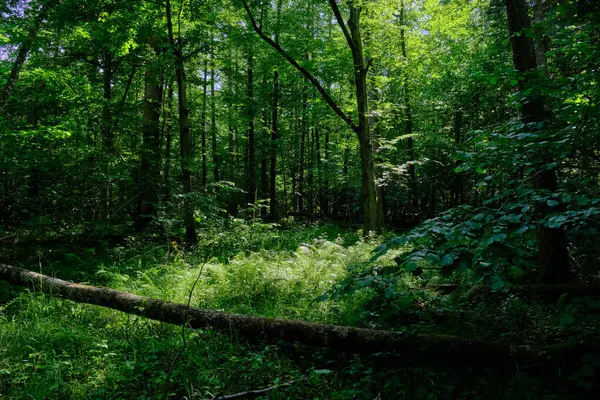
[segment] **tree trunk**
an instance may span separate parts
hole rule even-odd
[[[214,54],[211,58],[211,142],[213,161],[213,177],[215,182],[220,182],[220,158],[217,149],[217,137],[216,114],[215,84],[215,75]]]
[[[317,127],[315,130],[315,150],[316,172],[317,172],[316,177],[317,199],[317,203],[320,215],[325,215],[323,207],[323,184],[322,164],[321,139],[320,131]]]
[[[328,127],[325,132],[324,156],[320,166],[323,170],[322,174],[324,178],[321,201],[321,207],[322,211],[325,216],[330,216],[329,193],[329,148],[330,132]]]
[[[412,200],[413,213],[418,216],[418,202],[416,178],[414,149],[413,132],[413,118],[410,97],[408,78],[408,74],[406,68],[408,62],[406,46],[405,26],[406,22],[406,11],[404,1],[401,2],[400,18],[401,30],[400,28],[402,54],[404,65],[403,76],[404,96],[405,118],[405,134],[408,138],[406,143],[409,162],[408,167],[409,178],[410,196]]]
[[[276,220],[278,216],[277,189],[276,185],[277,181],[277,146],[279,138],[279,128],[278,124],[279,112],[279,72],[276,67],[273,73],[273,102],[271,126],[271,143],[270,166],[270,191],[269,195],[270,201],[270,213]],[[279,27],[282,4],[282,0],[277,0],[277,7],[275,35],[275,43],[279,44]]]
[[[248,162],[247,179],[247,203],[251,204],[255,204],[256,188],[255,154],[255,120],[254,116],[255,112],[253,78],[253,66],[254,62],[252,50],[249,51],[247,75],[248,79],[247,86],[247,92],[248,132],[247,155]]]
[[[110,187],[111,183],[110,178],[110,159],[109,155],[113,150],[114,146],[113,127],[111,107],[113,68],[113,57],[109,50],[105,50],[102,63],[103,91],[103,102],[101,128],[101,133],[103,153],[101,157],[102,172],[104,177],[100,190],[100,218],[110,219]]]
[[[149,63],[146,67],[144,76],[145,80],[143,111],[144,117],[142,141],[142,149],[140,171],[138,175],[139,193],[136,217],[136,227],[138,231],[146,229],[151,220],[156,216],[158,199],[159,194],[158,189],[160,181],[160,112],[162,97],[162,88],[155,65]]]
[[[360,29],[360,9],[350,5],[350,15],[349,26],[353,44],[352,51],[354,63],[354,74],[358,113],[359,123],[356,131],[358,135],[359,141],[361,165],[361,176],[363,192],[364,215],[365,221],[365,235],[369,232],[379,232],[382,227],[380,224],[382,219],[379,215],[379,211],[376,184],[372,141],[369,124],[369,115],[367,81],[368,68],[365,62],[363,51],[363,47]]]
[[[308,202],[307,212],[309,216],[313,216],[314,212],[314,153],[314,139],[316,127],[308,130],[308,161],[307,192],[307,204]]]
[[[271,143],[270,166],[270,212],[273,217],[277,219],[278,213],[276,180],[277,168],[277,141],[279,140],[278,119],[279,88],[279,73],[276,69],[273,74],[273,105],[271,127]],[[279,5],[282,2],[278,2]]]
[[[268,162],[270,151],[271,122],[268,108],[269,100],[269,95],[267,73],[265,72],[262,83],[263,100],[262,109],[262,126],[260,138],[260,158],[261,162],[260,173],[260,196],[261,200],[266,200],[269,196]],[[261,203],[260,208],[261,216],[266,216],[268,211],[266,204]]]
[[[530,26],[529,22],[527,4],[524,0],[506,0],[508,23],[515,69],[524,77],[519,80],[519,90],[524,93],[528,90],[534,89],[522,103],[522,116],[525,124],[537,122],[543,122],[546,118],[542,97],[535,90],[530,83],[531,75],[535,73],[537,67],[535,50],[532,41],[525,32]],[[568,283],[572,278],[569,263],[569,258],[565,233],[561,228],[550,228],[538,223],[536,231],[538,244],[539,258],[542,274],[543,283]],[[533,174],[533,185],[536,190],[554,194],[558,189],[558,184],[555,168],[547,169],[547,165],[553,162],[552,156],[547,152],[538,171]],[[544,202],[538,209],[538,214],[542,217],[551,211]],[[540,130],[538,134],[540,141],[544,140],[544,132]]]
[[[304,210],[304,195],[305,197],[304,173],[305,165],[304,167],[305,157],[306,144],[307,126],[308,126],[307,119],[307,100],[306,85],[302,84],[302,97],[301,128],[300,126],[301,132],[300,152],[299,165],[298,190],[298,212],[303,214]]]
[[[59,0],[53,0],[43,3],[39,12],[35,18],[33,24],[30,28],[27,36],[20,46],[15,60],[9,76],[0,96],[0,114],[2,112],[8,102],[9,97],[12,89],[18,80],[20,72],[26,60],[32,45],[36,38],[42,23],[46,19],[51,8],[57,4]]]
[[[207,70],[208,66],[208,60],[205,60],[204,64],[203,73],[203,95],[202,108],[201,127],[202,125],[201,134],[201,185],[204,187],[207,183],[207,88],[208,84],[207,79],[208,74]]]
[[[190,197],[192,193],[191,176],[189,165],[192,156],[189,125],[189,112],[187,104],[186,82],[183,56],[174,42],[171,13],[171,0],[166,0],[166,8],[167,22],[170,46],[174,56],[175,64],[176,79],[178,88],[178,98],[180,137],[181,162],[184,203],[184,220],[186,231],[186,241],[190,243],[195,243],[197,239],[194,214]]]
[[[166,136],[165,145],[164,168],[164,201],[166,202],[170,201],[171,196],[170,179],[171,160],[172,144],[173,122],[173,111],[172,107],[173,101],[173,89],[171,84],[169,82],[166,109],[164,115],[166,127],[165,126],[166,131],[165,136]]]

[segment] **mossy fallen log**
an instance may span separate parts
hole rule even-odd
[[[389,352],[400,353],[403,360],[417,359],[421,361],[466,364],[488,364],[498,367],[502,364],[514,365],[518,361],[550,362],[559,364],[566,360],[578,362],[582,354],[598,351],[598,345],[579,343],[536,347],[532,346],[512,345],[440,335],[407,335],[389,331],[320,324],[302,321],[233,314],[187,306],[110,289],[74,283],[0,263],[0,279],[38,291],[77,302],[101,306],[167,323],[180,325],[184,323],[193,328],[204,328],[209,327],[222,332],[234,332],[252,339],[271,341],[281,340],[354,353],[366,353]]]

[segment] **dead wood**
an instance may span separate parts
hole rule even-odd
[[[193,328],[209,327],[222,332],[235,332],[248,338],[275,342],[281,340],[354,353],[370,354],[384,352],[400,353],[403,361],[418,359],[429,363],[486,364],[498,367],[502,364],[514,366],[515,362],[524,360],[556,364],[569,360],[578,362],[583,354],[598,351],[598,345],[591,343],[567,343],[548,346],[533,346],[513,345],[441,335],[406,335],[391,331],[378,330],[321,324],[295,320],[278,319],[227,313],[193,307],[146,297],[111,289],[73,283],[0,263],[0,279],[69,300],[101,306],[163,322],[180,325],[184,323]]]

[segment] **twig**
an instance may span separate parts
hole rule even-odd
[[[17,234],[13,234],[13,235],[6,236],[2,238],[0,238],[0,242],[8,241],[9,240],[15,238],[17,238],[17,242],[18,240]]]
[[[186,323],[188,322],[184,322],[181,327],[182,345],[175,357],[173,359],[170,365],[165,382],[164,389],[164,400],[168,399],[170,380],[176,363],[185,350],[187,346],[187,341],[185,333]],[[184,321],[187,321],[187,316],[190,306],[192,296],[196,286],[202,274],[204,268],[209,258],[205,258],[197,277],[193,284],[188,296],[188,300],[186,306],[184,314]]]
[[[290,386],[299,381],[297,380],[293,380],[279,385],[275,385],[268,387],[264,389],[254,390],[227,395],[216,397],[211,398],[210,400],[228,400],[244,398],[249,397],[254,397],[263,395],[273,390],[281,387]]]

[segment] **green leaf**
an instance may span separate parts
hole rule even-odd
[[[528,225],[524,225],[516,231],[518,234],[522,234],[529,230],[529,229]]]
[[[359,286],[364,288],[370,286],[373,282],[373,278],[364,278],[359,280]]]
[[[501,242],[505,240],[507,236],[506,234],[502,233],[496,233],[492,235],[492,238],[494,242]]]
[[[579,206],[587,206],[590,202],[590,200],[585,196],[580,195],[576,195],[575,197],[576,201]]]
[[[559,203],[559,202],[553,199],[549,199],[546,203],[549,207],[554,207],[558,205]]]
[[[495,277],[495,279],[491,285],[490,286],[490,287],[493,292],[495,292],[504,287],[505,285],[503,280],[499,277]]]
[[[408,272],[413,272],[418,269],[418,264],[416,261],[412,260],[408,260],[405,264],[405,267]]]
[[[324,294],[320,296],[319,296],[316,298],[315,299],[316,302],[323,302],[327,300],[328,300],[329,296],[328,294]]]
[[[317,370],[314,370],[314,373],[318,375],[327,375],[332,373],[332,370],[326,369],[321,369]]]
[[[469,224],[469,228],[473,230],[479,230],[484,226],[480,223],[476,222],[470,222]]]
[[[441,260],[441,265],[442,267],[446,266],[451,265],[453,264],[455,259],[457,258],[456,255],[452,254],[453,253],[448,253],[443,256]]]

